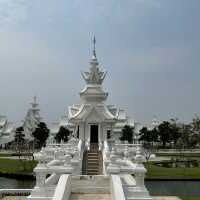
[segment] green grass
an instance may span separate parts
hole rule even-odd
[[[165,156],[169,157],[170,156],[175,157],[173,156],[180,157],[200,157],[200,153],[198,152],[180,152],[182,153],[178,152],[159,152],[155,154],[157,155],[155,156]]]
[[[153,164],[154,163],[149,162],[144,164],[147,170],[146,178],[157,179],[200,179],[200,167],[189,168],[183,167],[185,168],[180,167],[176,168],[170,168],[158,166]]]
[[[181,197],[182,200],[200,200],[200,197]]]
[[[32,173],[35,166],[36,166],[37,162],[35,161],[23,161],[23,162],[17,159],[10,159],[4,158],[0,158],[0,173],[7,174],[25,174]]]
[[[10,153],[0,153],[0,157],[11,157],[13,155]]]

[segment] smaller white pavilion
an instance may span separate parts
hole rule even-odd
[[[82,72],[82,76],[86,83],[86,85],[80,93],[80,104],[76,104],[69,107],[67,117],[62,117],[59,123],[54,123],[51,130],[51,135],[54,136],[59,129],[59,126],[64,126],[68,128],[72,131],[74,136],[85,141],[89,143],[97,143],[101,144],[105,140],[118,140],[121,135],[122,130],[125,125],[129,125],[134,128],[134,121],[127,116],[126,111],[114,105],[106,105],[106,101],[108,96],[108,92],[104,91],[102,84],[106,76],[107,72],[103,70],[99,66],[96,54],[95,46],[96,42],[95,37],[93,40],[93,53],[92,57],[90,61],[90,66],[89,71]]]

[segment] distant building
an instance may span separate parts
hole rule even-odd
[[[38,126],[41,121],[42,118],[41,117],[39,111],[40,113],[39,104],[38,105],[37,100],[35,96],[34,99],[32,103],[31,104],[31,108],[29,109],[28,110],[24,121],[22,126],[24,130],[24,132],[23,132],[25,135],[25,139],[29,140],[33,140],[33,138],[32,134]]]
[[[6,116],[0,116],[0,143],[1,147],[3,147],[8,143],[14,140],[15,129],[14,128],[13,123],[12,123],[8,121]]]

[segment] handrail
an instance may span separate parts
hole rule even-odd
[[[30,194],[32,191],[32,189],[0,189],[0,198],[4,197],[2,196],[15,195],[30,195]]]
[[[59,177],[56,173],[52,173],[54,174],[50,174],[52,175],[48,177],[45,181],[45,185],[47,186],[48,185],[52,185],[58,181]]]
[[[115,175],[111,175],[111,188],[112,200],[125,200],[125,195],[123,190],[122,183],[120,177],[121,176]]]
[[[104,149],[107,153],[109,150],[109,146],[107,140],[105,140],[104,143]]]
[[[71,192],[71,176],[69,174],[65,174],[61,176],[57,185],[53,198],[53,200],[68,200],[70,196]]]

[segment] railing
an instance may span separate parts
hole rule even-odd
[[[52,185],[56,184],[59,178],[59,175],[58,175],[54,173],[52,174],[50,174],[52,175],[48,177],[45,181],[45,184],[46,186],[49,185],[47,186]]]
[[[71,176],[69,175],[65,174],[61,176],[57,185],[54,195],[53,200],[68,200],[70,196],[71,192]]]
[[[125,197],[123,189],[121,180],[119,176],[117,175],[111,175],[111,190],[112,200],[125,200]]]
[[[104,144],[104,150],[107,152],[110,150],[109,147],[108,143],[105,139]]]
[[[32,190],[33,189],[0,189],[0,198],[3,198],[5,196],[14,196],[12,195],[17,196],[26,196],[30,195],[30,194]]]

